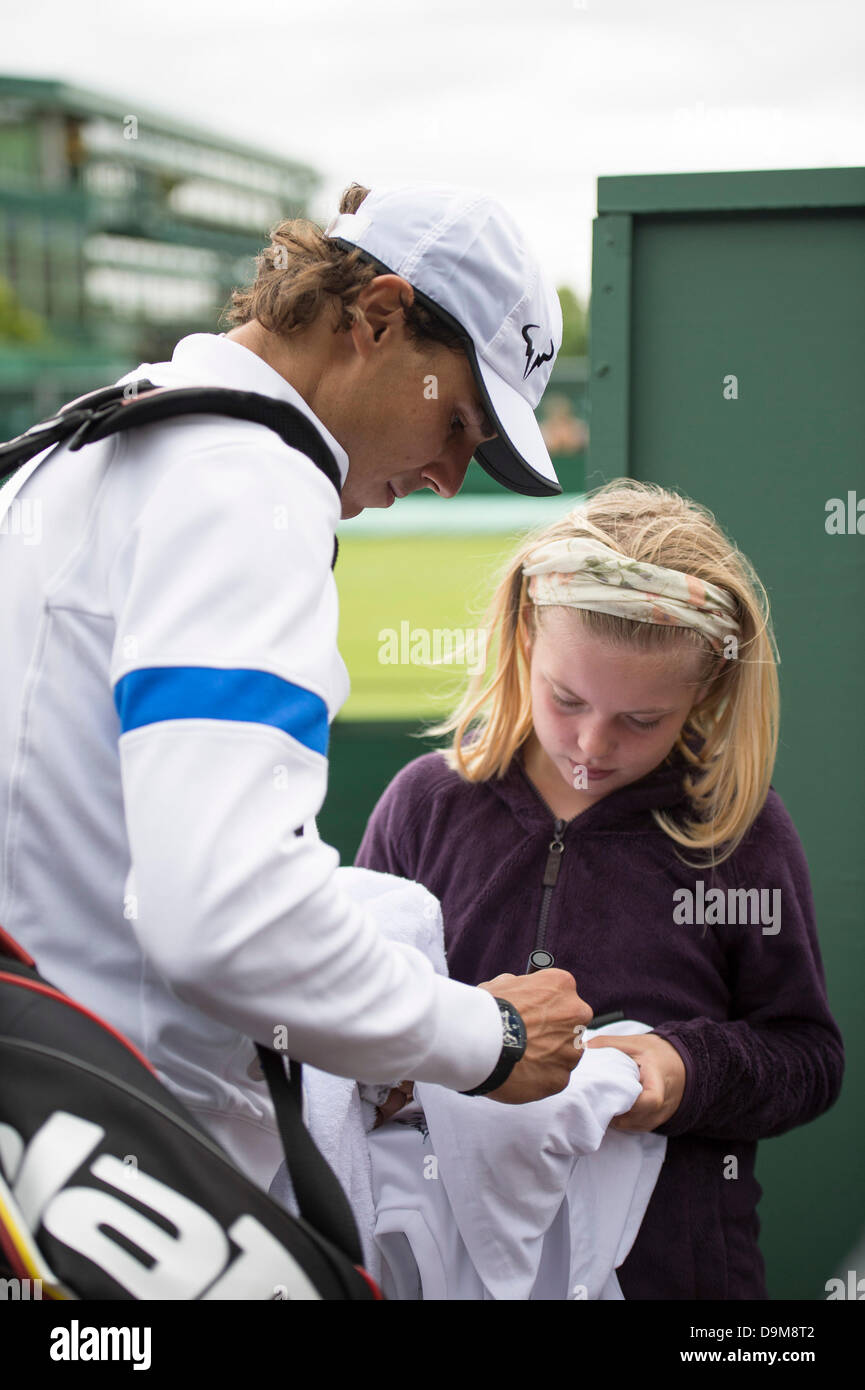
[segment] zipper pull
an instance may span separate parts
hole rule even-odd
[[[550,842],[543,880],[543,886],[551,888],[555,886],[559,872],[564,848],[563,842],[560,837],[564,827],[564,821],[558,819],[555,824],[555,838]]]

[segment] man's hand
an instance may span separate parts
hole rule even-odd
[[[590,1048],[616,1047],[630,1055],[639,1065],[642,1091],[630,1110],[613,1118],[610,1127],[629,1132],[645,1132],[653,1130],[671,1118],[678,1108],[682,1098],[686,1077],[685,1064],[677,1049],[665,1039],[653,1033],[634,1035],[604,1035],[593,1038],[585,1045]]]
[[[527,1033],[527,1049],[503,1085],[488,1094],[488,1098],[510,1104],[519,1104],[545,1098],[563,1090],[582,1054],[581,1027],[590,1023],[594,1011],[577,995],[575,978],[569,972],[556,968],[549,968],[524,976],[504,974],[477,986],[514,1005],[522,1017]]]

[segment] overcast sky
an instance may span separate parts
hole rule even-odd
[[[341,189],[353,179],[369,185],[423,178],[483,188],[501,199],[519,220],[552,277],[585,293],[590,282],[591,223],[596,207],[596,178],[608,174],[865,165],[865,7],[857,0],[549,0],[252,0],[149,0],[143,7],[112,0],[25,0],[6,9],[0,72],[58,78],[119,98],[133,114],[136,104],[313,164],[324,176],[323,196],[311,211],[326,223]]]

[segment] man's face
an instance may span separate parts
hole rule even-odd
[[[390,274],[377,277],[358,297],[364,316],[350,331],[329,337],[329,361],[307,399],[349,455],[349,470],[342,492],[342,518],[354,517],[367,507],[386,508],[397,499],[427,486],[444,498],[457,494],[475,450],[486,439],[494,437],[494,425],[487,419],[466,353],[434,342],[417,343],[408,332],[402,303],[413,300],[414,291],[406,280]]]
[[[414,299],[414,288],[403,278],[391,273],[378,276],[360,292],[357,302],[363,313],[349,330],[334,331],[332,319],[322,313],[305,334],[282,337],[265,331],[254,320],[225,335],[259,355],[296,389],[349,455],[349,469],[342,491],[342,518],[355,517],[366,507],[387,508],[397,499],[427,486],[444,498],[458,493],[473,454],[484,440],[495,437],[495,428],[485,414],[466,353],[431,341],[419,345],[408,332],[404,310]]]
[[[349,455],[350,467],[342,492],[342,518],[353,517],[365,508],[391,507],[395,499],[426,487],[447,498],[459,492],[470,461],[480,442],[494,436],[494,426],[487,420],[467,356],[435,342],[422,350],[404,332],[395,334],[392,351],[381,354],[352,392],[349,412],[338,437]]]

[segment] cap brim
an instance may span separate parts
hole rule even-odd
[[[522,495],[549,496],[562,494],[562,489],[531,405],[482,359],[475,356],[473,366],[475,378],[482,390],[487,411],[498,432],[498,437],[481,444],[475,452],[475,458],[488,474],[504,487]]]
[[[486,409],[498,432],[498,437],[479,446],[474,455],[481,467],[499,484],[516,493],[532,496],[554,496],[563,492],[532,408],[498,373],[477,355],[472,338],[460,321],[413,285],[415,299],[464,337],[464,348]],[[386,273],[395,273],[388,265],[356,243],[339,236],[332,239],[346,250],[360,250],[364,258]]]

